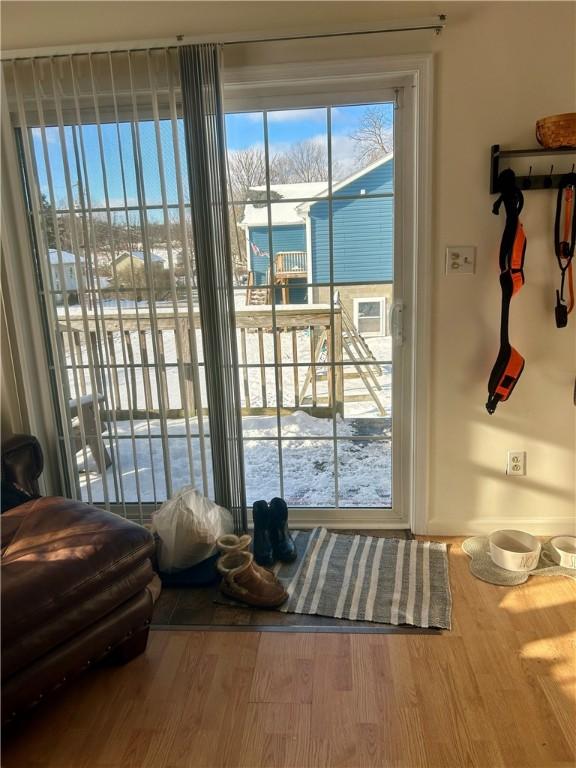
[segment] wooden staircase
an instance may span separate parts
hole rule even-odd
[[[250,271],[248,274],[248,279],[246,291],[246,305],[265,305],[270,303],[270,292],[269,288],[259,286],[255,285],[254,272]]]

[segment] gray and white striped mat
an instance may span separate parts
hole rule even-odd
[[[289,599],[279,610],[286,613],[312,614],[353,620],[451,629],[451,598],[446,544],[433,542],[331,533],[324,528],[316,528],[311,531],[297,531],[293,533],[299,556],[295,563],[277,568],[277,575],[289,593]]]

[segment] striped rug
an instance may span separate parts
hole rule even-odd
[[[295,531],[294,535],[299,557],[295,563],[281,566],[276,572],[289,594],[289,600],[278,610],[289,613],[308,614],[381,623],[451,629],[451,598],[446,544],[440,543],[332,533],[323,528],[316,528],[311,531]]]

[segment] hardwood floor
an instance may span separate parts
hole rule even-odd
[[[163,631],[153,632],[147,653],[124,668],[98,668],[46,703],[4,746],[3,768],[233,768],[291,766],[295,768],[420,766],[493,768],[556,768],[575,765],[575,609],[576,583],[565,578],[533,577],[524,585],[507,589],[483,583],[469,575],[466,557],[455,543],[450,553],[453,600],[453,630],[440,635],[306,634]]]

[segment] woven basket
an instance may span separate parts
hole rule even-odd
[[[538,141],[543,147],[551,149],[572,148],[576,148],[576,113],[566,113],[546,117],[537,121],[536,126],[536,137]]]

